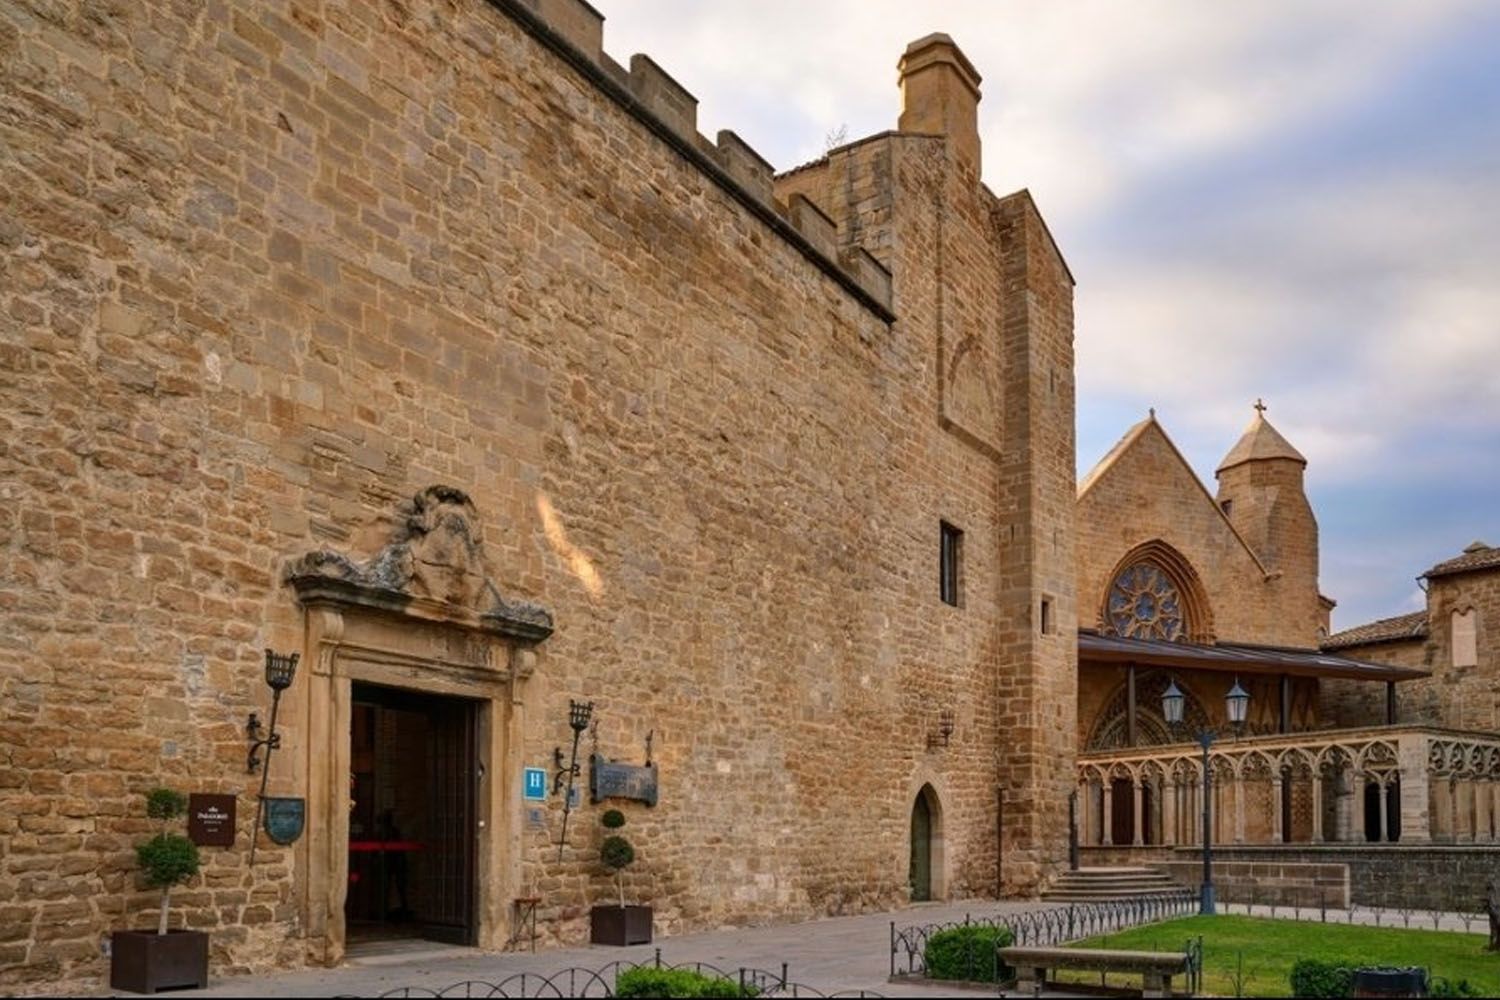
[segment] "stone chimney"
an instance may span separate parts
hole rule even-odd
[[[948,139],[951,155],[978,176],[980,168],[980,143],[977,124],[980,76],[949,35],[934,33],[910,43],[898,64],[903,107],[897,126],[902,131],[945,135]]]

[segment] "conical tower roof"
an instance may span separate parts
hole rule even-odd
[[[1289,459],[1300,463],[1305,466],[1307,462],[1304,456],[1285,439],[1264,417],[1265,405],[1257,400],[1255,416],[1239,440],[1231,449],[1215,471],[1217,475],[1232,467],[1251,461],[1277,459]]]

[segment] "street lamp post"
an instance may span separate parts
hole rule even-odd
[[[1215,893],[1212,877],[1212,783],[1210,763],[1210,750],[1218,733],[1210,727],[1205,726],[1195,735],[1202,751],[1202,771],[1203,874],[1200,895],[1200,915],[1212,915],[1216,914]],[[1237,677],[1233,686],[1226,696],[1226,715],[1238,734],[1246,718],[1249,699],[1249,694],[1240,687]],[[1163,717],[1175,731],[1182,723],[1185,697],[1173,680],[1162,697]]]

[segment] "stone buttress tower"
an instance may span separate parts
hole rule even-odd
[[[942,630],[950,612],[939,609],[934,637],[955,670],[919,683],[917,690],[934,697],[954,697],[976,706],[976,723],[984,727],[989,759],[972,761],[973,778],[989,771],[998,787],[964,793],[969,848],[959,881],[978,891],[1032,892],[1065,857],[1068,795],[1073,786],[1076,701],[1075,444],[1072,277],[1027,190],[996,197],[981,181],[980,76],[950,36],[936,32],[909,44],[898,63],[902,105],[897,130],[859,139],[776,178],[776,192],[793,213],[820,213],[830,220],[841,254],[865,250],[890,271],[896,323],[889,349],[908,356],[910,411],[940,430],[923,454],[896,457],[930,470],[932,531],[940,517],[964,530],[965,614],[971,622],[982,607],[995,623],[980,648],[961,646]]]
[[[1318,589],[1319,548],[1317,523],[1304,489],[1305,457],[1264,418],[1264,405],[1257,403],[1255,418],[1215,471],[1219,486],[1216,498],[1227,517],[1272,575],[1273,606],[1265,610],[1283,622],[1285,643],[1312,647],[1318,645],[1318,629],[1322,618]]]

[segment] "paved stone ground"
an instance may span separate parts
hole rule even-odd
[[[653,945],[627,948],[585,947],[514,953],[494,953],[414,941],[388,943],[372,948],[343,967],[220,979],[204,991],[174,991],[174,996],[374,996],[410,985],[436,991],[470,979],[493,983],[519,973],[551,974],[572,967],[596,969],[618,960],[647,961],[660,948],[664,964],[708,962],[732,973],[742,966],[777,972],[786,961],[789,980],[824,992],[866,990],[893,997],[934,997],[954,994],[953,988],[889,982],[889,939],[892,920],[899,927],[1021,912],[1055,904],[1034,902],[972,900],[954,904],[921,904],[896,911],[752,928],[737,928],[658,939]],[[1332,923],[1349,923],[1487,933],[1487,922],[1479,915],[1444,913],[1388,910],[1357,907],[1353,911],[1327,910],[1326,919]],[[1221,904],[1219,912],[1319,922],[1324,916],[1319,909]],[[1048,992],[1047,997],[1077,995]]]
[[[788,980],[824,991],[867,989],[888,996],[943,996],[953,990],[889,982],[889,926],[962,920],[965,915],[990,916],[1039,908],[1046,903],[973,900],[955,904],[922,904],[897,911],[753,928],[738,928],[658,939],[653,945],[626,948],[584,947],[520,953],[497,953],[410,943],[357,959],[342,967],[217,980],[204,991],[174,991],[173,996],[237,996],[276,997],[353,995],[372,996],[408,985],[439,989],[470,979],[494,983],[520,972],[549,974],[571,967],[598,968],[616,960],[648,961],[659,946],[664,963],[708,962],[726,970],[761,968],[779,973],[782,961],[788,963]]]

